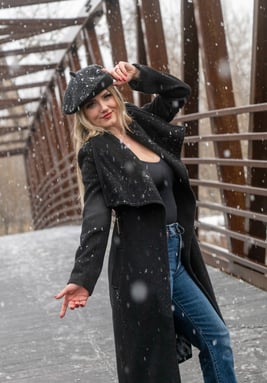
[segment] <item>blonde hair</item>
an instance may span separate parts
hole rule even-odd
[[[84,143],[88,141],[92,138],[98,135],[104,134],[104,132],[108,132],[103,127],[97,126],[91,123],[86,117],[82,108],[74,115],[74,128],[73,135],[75,152],[77,157],[80,149]],[[122,132],[129,130],[129,126],[132,121],[132,119],[127,113],[124,101],[122,95],[118,89],[113,86],[111,86],[106,89],[113,95],[118,106],[119,114],[119,121],[121,128]],[[82,180],[81,172],[79,167],[77,163],[77,169],[78,183],[80,195],[81,202],[83,207],[84,186]]]

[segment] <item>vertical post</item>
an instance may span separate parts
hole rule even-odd
[[[199,48],[197,38],[197,34],[193,4],[185,0],[183,0],[181,10],[181,28],[183,37],[182,48],[182,52],[181,56],[185,59],[182,66],[183,80],[191,86],[191,95],[187,103],[185,104],[184,109],[185,114],[194,113],[198,112],[199,94]],[[185,157],[199,157],[199,147],[198,143],[190,143],[184,145],[184,153]],[[199,122],[198,120],[190,122],[186,129],[186,134],[196,136],[199,132]],[[187,166],[190,177],[191,178],[199,179],[199,169],[198,165],[189,165]],[[198,186],[193,187],[196,197],[198,197]]]
[[[146,34],[146,39],[149,56],[150,65],[154,68],[160,70],[168,71],[168,59],[163,27],[160,8],[159,0],[148,1],[146,0],[141,0],[141,6],[142,14],[145,26]]]
[[[97,37],[94,25],[90,24],[85,26],[83,30],[85,42],[85,46],[86,50],[88,53],[88,64],[93,63],[104,66],[103,65],[103,61],[102,56]]]
[[[26,178],[27,187],[27,191],[29,199],[31,216],[32,225],[33,227],[33,204],[32,197],[31,180],[32,176],[31,171],[31,164],[29,158],[29,142],[30,138],[28,136],[27,143],[27,149],[24,156],[24,162]]]
[[[251,103],[258,103],[267,102],[267,72],[266,68],[267,64],[267,7],[266,0],[254,0],[254,15],[252,47],[252,62],[251,85]],[[267,140],[249,142],[249,157],[254,160],[263,160],[267,161]],[[249,180],[251,185],[257,187],[267,188],[267,166],[264,168],[251,168],[249,172]],[[259,112],[250,115],[250,125],[249,130],[252,132],[266,132],[267,120],[267,112]],[[262,239],[266,239],[266,223],[250,219],[249,224],[249,232],[252,236],[257,237]],[[251,211],[258,212],[263,214],[267,214],[267,200],[266,196],[259,196],[255,195],[249,202]],[[265,264],[267,263],[267,255],[266,250],[255,245],[251,244],[248,253],[249,258]]]
[[[139,0],[136,0],[136,20],[137,40],[137,57],[138,63],[145,65],[147,65],[147,55],[145,45],[144,33],[143,32],[142,26],[141,7],[140,8]],[[140,105],[143,105],[148,102],[151,101],[151,96],[143,93],[138,93],[138,97]]]
[[[36,195],[37,179],[36,170],[34,162],[34,150],[32,142],[32,136],[30,135],[27,142],[27,146],[28,148],[25,160],[26,160],[27,168],[28,181],[30,196],[32,210],[32,214],[33,224],[34,226],[35,218],[35,203]]]
[[[220,0],[193,0],[195,15],[202,58],[208,103],[209,109],[216,109],[230,107],[235,105],[233,89],[228,55],[225,36],[223,18]],[[225,167],[227,166],[218,166],[217,169],[220,179],[224,182],[228,183],[245,184],[244,168],[240,166]],[[242,158],[241,146],[239,141],[226,142],[216,142],[214,147],[217,158]],[[238,133],[238,124],[236,116],[225,116],[227,117],[213,118],[211,121],[211,126],[213,133]],[[231,191],[222,190],[222,197],[223,201],[227,206],[245,208],[245,199],[243,193]],[[244,220],[241,216],[231,215],[225,215],[226,221],[226,225],[232,230],[236,232],[244,232]],[[232,238],[229,244],[235,254],[243,255],[243,242]]]
[[[76,42],[74,41],[71,46],[71,49],[69,53],[68,54],[68,58],[70,63],[70,67],[72,71],[78,71],[81,67],[78,55],[78,52]]]
[[[59,112],[62,117],[61,118],[63,119],[62,126],[62,132],[63,134],[67,152],[71,153],[74,149],[73,142],[72,134],[73,136],[72,128],[73,130],[73,118],[64,114],[63,113],[59,106]],[[55,81],[57,85],[59,94],[61,106],[63,103],[64,93],[67,86],[64,71],[61,69],[62,70],[58,71],[58,75]]]
[[[109,31],[109,35],[112,52],[112,58],[114,63],[121,61],[128,61],[124,33],[119,2],[119,0],[105,0],[106,8],[106,14]],[[120,87],[120,89],[124,96],[129,102],[133,102],[133,95],[131,90],[128,86]]]

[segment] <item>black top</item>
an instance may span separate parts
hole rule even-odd
[[[157,162],[147,162],[143,161],[145,164],[159,192],[163,202],[165,206],[166,214],[166,224],[170,224],[176,222],[177,222],[177,208],[173,191],[173,172],[170,166],[163,160],[161,159]]]

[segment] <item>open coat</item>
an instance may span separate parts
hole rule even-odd
[[[109,261],[109,275],[110,295],[113,318],[118,374],[120,383],[179,383],[178,362],[181,358],[181,336],[184,329],[176,327],[171,306],[167,244],[165,221],[165,209],[159,193],[143,163],[136,157],[134,153],[109,132],[91,139],[81,148],[78,158],[85,187],[84,207],[81,240],[76,256],[75,263],[69,282],[84,286],[91,294],[101,271],[111,225],[111,216],[114,211],[116,218],[112,238]],[[127,111],[134,118],[128,132],[133,138],[156,153],[168,163],[173,170],[175,179],[174,185],[178,222],[184,227],[182,261],[190,276],[204,292],[216,310],[220,314],[206,268],[202,258],[194,232],[195,198],[190,186],[187,171],[180,158],[184,134],[184,127],[171,125],[170,122],[189,96],[190,88],[185,83],[170,75],[164,74],[142,65],[136,65],[140,71],[140,79],[130,82],[131,89],[157,95],[152,101],[141,108],[127,103]],[[177,359],[177,341],[180,358]]]

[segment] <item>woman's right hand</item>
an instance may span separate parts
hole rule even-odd
[[[110,70],[106,70],[115,80],[114,84],[112,85],[118,86],[123,85],[128,82],[129,82],[134,79],[137,79],[139,75],[139,69],[135,66],[127,62],[121,61],[120,60],[116,66]]]
[[[64,317],[67,310],[67,308],[74,310],[75,308],[84,307],[89,297],[89,292],[83,287],[76,284],[70,283],[58,293],[55,297],[56,299],[60,299],[64,297],[64,299],[61,308],[60,314],[60,318]]]

